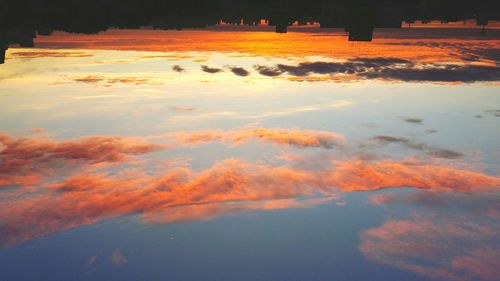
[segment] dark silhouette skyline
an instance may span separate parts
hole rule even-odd
[[[445,22],[454,22],[469,19],[476,19],[478,25],[486,26],[489,21],[500,19],[500,5],[498,1],[490,0],[469,1],[435,0],[315,0],[308,1],[288,0],[218,0],[208,1],[186,0],[181,1],[165,0],[14,0],[5,0],[0,10],[0,63],[4,62],[6,49],[11,45],[18,44],[23,47],[33,47],[35,35],[49,35],[54,31],[63,31],[72,33],[93,34],[112,28],[127,29],[136,29],[144,27],[167,30],[179,30],[193,28],[204,28],[222,23],[255,26],[260,24],[263,19],[279,33],[286,33],[289,26],[296,22],[300,25],[319,23],[320,28],[344,28],[348,33],[348,41],[372,41],[373,28],[400,28],[403,21],[410,23],[420,20],[425,23],[434,20]]]

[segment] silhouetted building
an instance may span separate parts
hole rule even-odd
[[[376,8],[376,15],[375,26],[378,28],[400,28],[403,20],[402,10],[399,3],[389,0],[379,0],[378,4]]]
[[[293,14],[295,9],[292,1],[280,0],[275,1],[270,1],[269,5],[269,25],[274,26],[276,33],[286,33],[289,26],[295,21]]]
[[[319,22],[320,24],[320,28],[345,28],[347,21],[347,16],[345,12],[345,1],[331,0],[333,1],[323,1],[321,9],[321,14]]]
[[[434,20],[439,20],[445,22],[469,19],[478,19],[478,25],[485,27],[489,21],[500,19],[500,1],[496,0],[459,1],[453,0],[279,0],[213,0],[209,1],[191,0],[28,0],[10,0],[2,3],[0,11],[0,46],[4,46],[2,54],[9,45],[18,44],[23,47],[33,47],[35,34],[50,35],[53,30],[77,33],[92,34],[112,28],[132,28],[151,27],[161,29],[205,28],[223,22],[228,24],[256,26],[263,19],[279,33],[286,33],[289,26],[296,22],[300,25],[318,21],[321,28],[344,28],[349,34],[349,41],[372,41],[374,28],[401,28],[401,21],[412,22],[419,20],[425,23]]]
[[[5,62],[6,53],[7,47],[4,47],[0,46],[0,64],[4,64]]]
[[[373,32],[375,21],[375,13],[374,9],[375,7],[372,1],[368,0],[355,0],[348,3],[347,6],[347,25],[346,30],[349,34],[349,41],[371,41],[373,36]]]

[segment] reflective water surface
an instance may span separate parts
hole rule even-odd
[[[500,31],[492,28],[485,36],[471,28],[406,28],[394,30],[377,29],[372,42],[348,42],[344,30],[297,27],[282,35],[264,30],[250,32],[229,28],[177,31],[112,29],[98,34],[86,35],[55,32],[50,36],[37,36],[34,48],[10,47],[0,73],[0,280],[496,280],[500,274],[500,128],[499,63]]]

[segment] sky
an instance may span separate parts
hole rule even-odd
[[[344,31],[309,29],[305,32],[274,33],[266,32],[213,31],[112,30],[94,35],[57,33],[35,39],[35,48],[8,48],[6,62],[0,70],[0,278],[11,280],[111,280],[374,280],[494,280],[500,273],[500,209],[499,80],[499,36],[493,29],[483,37],[477,29],[408,29],[375,31],[373,42],[348,42]]]

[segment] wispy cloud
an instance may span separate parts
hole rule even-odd
[[[97,264],[98,262],[98,256],[94,255],[94,256],[89,257],[85,265],[85,266],[87,273],[91,273],[96,271],[98,266]]]
[[[425,152],[428,155],[432,157],[450,159],[457,159],[465,156],[461,153],[448,149],[437,147],[431,146],[423,142],[421,142],[402,137],[387,136],[383,135],[379,135],[371,138],[364,146],[373,146],[377,147],[384,146],[391,144],[398,144],[411,149]]]
[[[387,221],[379,227],[364,231],[361,236],[360,251],[372,261],[412,272],[421,276],[437,280],[470,281],[476,280],[491,281],[496,280],[500,273],[500,249],[498,242],[500,230],[497,224],[487,220],[470,221],[466,218],[457,216],[433,217],[425,217],[421,215],[411,219]]]
[[[124,265],[129,261],[127,259],[120,248],[115,248],[112,253],[110,257],[110,260],[114,267],[120,267]]]
[[[291,115],[296,114],[307,112],[323,110],[329,109],[340,108],[348,107],[352,105],[352,102],[345,100],[339,100],[331,103],[315,104],[286,108],[279,110],[272,111],[259,114],[249,115],[241,115],[234,117],[240,119],[245,119],[249,118],[254,119],[266,118],[270,117]]]
[[[11,52],[9,55],[13,57],[22,58],[40,58],[55,57],[59,58],[70,57],[90,57],[94,56],[90,53],[86,52],[64,51],[47,51],[43,50],[45,51],[31,51],[15,52]]]
[[[118,83],[125,84],[139,85],[148,84],[152,84],[151,80],[149,78],[129,77],[109,77],[98,75],[89,75],[87,76],[75,78],[73,80],[74,82],[87,83],[102,83],[106,85],[107,86],[111,86],[115,84],[120,84]]]
[[[370,201],[376,205],[387,206],[396,204],[417,206],[422,207],[428,207],[435,210],[440,209],[447,209],[452,210],[457,208],[461,210],[465,210],[469,213],[494,218],[500,218],[500,195],[497,191],[467,192],[469,193],[445,192],[430,190],[420,190],[403,193],[387,192],[376,194],[370,197]]]
[[[487,110],[486,113],[488,113],[496,117],[500,117],[500,110],[498,109],[494,110]]]
[[[185,106],[174,106],[170,108],[176,111],[193,111],[194,109],[193,107]]]
[[[343,146],[346,140],[342,135],[333,132],[306,130],[272,128],[270,129],[262,128],[245,129],[228,131],[221,131],[215,130],[211,131],[183,132],[173,133],[178,142],[188,144],[197,144],[211,142],[226,142],[232,144],[238,144],[253,139],[265,141],[281,145],[289,145],[299,147],[317,147],[330,148]]]

